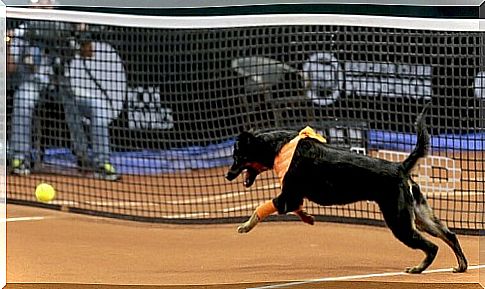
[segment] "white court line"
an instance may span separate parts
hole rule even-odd
[[[82,202],[82,204],[89,205],[98,206],[119,207],[128,207],[149,206],[160,206],[160,204],[153,203],[147,202],[123,201],[84,201],[86,202]],[[81,204],[81,202],[62,200],[54,200],[49,202],[49,204],[56,205],[73,206],[77,206]]]
[[[57,205],[74,206],[79,205],[79,203],[74,201],[60,200],[54,200],[49,202],[48,203],[48,204]]]
[[[256,190],[261,189],[274,189],[279,188],[281,187],[279,183],[273,183],[273,184],[262,186],[257,187],[255,188]]]
[[[178,205],[185,204],[190,204],[207,202],[212,201],[221,200],[229,198],[236,197],[244,195],[251,193],[250,191],[243,191],[241,192],[236,192],[224,194],[213,196],[209,196],[190,199],[177,200],[173,201],[167,201],[168,204]]]
[[[439,192],[433,191],[425,192],[425,195],[428,197],[433,197],[433,195],[442,196],[459,196],[463,197],[470,196],[482,196],[483,194],[483,192],[477,191],[469,191],[471,192],[462,191],[454,190],[456,191],[444,192]],[[457,200],[455,199],[448,199],[451,201]]]
[[[30,221],[36,221],[46,219],[46,217],[18,217],[16,218],[8,218],[7,217],[6,222],[13,222]]]
[[[222,211],[225,213],[240,211],[248,209],[254,209],[261,203],[250,203],[252,204],[248,204],[240,206],[232,207],[228,208],[224,208]]]
[[[302,285],[306,284],[322,282],[343,281],[358,279],[365,279],[377,277],[388,277],[406,275],[411,275],[402,271],[400,272],[378,273],[374,274],[360,275],[355,275],[336,277],[332,277],[316,279],[312,279],[303,281],[298,281],[273,285],[264,286],[260,287],[252,287],[246,289],[263,289],[282,288],[292,286]],[[445,268],[447,269],[442,269],[428,270],[421,273],[422,274],[438,273],[447,272],[452,272],[452,268]],[[474,270],[482,268],[485,268],[485,265],[475,265],[473,266],[469,266],[467,270]]]
[[[87,201],[86,203],[90,205],[101,206],[116,206],[127,207],[146,206],[156,206],[157,204],[149,202],[145,202],[127,201]]]
[[[163,218],[176,219],[186,219],[195,218],[206,217],[210,215],[210,214],[206,212],[201,212],[203,213],[194,213],[180,214],[168,215],[164,215],[160,216]]]

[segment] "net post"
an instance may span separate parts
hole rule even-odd
[[[478,117],[479,119],[477,123],[478,127],[477,131],[481,134],[481,133],[485,132],[485,100],[484,96],[479,94],[474,94],[478,99],[477,103],[478,109]],[[483,264],[485,257],[485,231],[482,223],[479,228],[479,265]],[[482,31],[479,37],[480,37],[480,48],[479,71],[481,72],[485,71],[485,35]],[[484,198],[483,194],[479,194],[480,198],[482,198],[478,200],[479,205],[478,210],[480,212],[481,220],[482,222],[485,217],[485,213],[483,204]],[[481,267],[479,269],[479,278],[478,283],[483,287],[485,287],[485,268]],[[481,19],[485,18],[485,7],[482,3],[479,10],[479,18]]]
[[[7,148],[6,141],[6,61],[1,61],[0,64],[0,288],[6,286],[6,152]],[[0,43],[0,57],[5,60],[7,59],[6,54],[6,7],[4,3],[0,0],[0,32],[2,36]]]
[[[481,19],[485,19],[485,3],[481,3],[483,4],[480,4],[479,11],[479,18]]]
[[[478,211],[481,212],[481,224],[479,230],[479,263],[480,265],[484,264],[485,260],[485,229],[483,225],[483,220],[485,219],[485,215],[484,198],[483,194],[479,194],[481,199],[478,200],[479,206]],[[479,133],[485,133],[485,98],[482,94],[482,97],[478,101],[479,116],[478,129]],[[480,67],[480,71],[485,71],[485,33],[481,31],[480,40],[480,61],[479,65]],[[482,265],[479,269],[479,284],[485,288],[485,269]],[[481,19],[485,18],[485,6],[483,3],[480,7],[480,17]]]

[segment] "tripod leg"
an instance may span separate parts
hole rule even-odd
[[[63,103],[65,114],[65,118],[70,132],[70,136],[73,150],[77,158],[82,170],[95,168],[93,162],[89,159],[88,150],[88,140],[83,127],[82,116],[79,107],[76,102],[75,97],[68,83],[68,79],[62,78],[59,88],[59,95],[62,105]]]

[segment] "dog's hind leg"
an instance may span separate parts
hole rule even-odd
[[[412,187],[413,195],[415,200],[414,209],[416,217],[415,221],[417,228],[435,237],[442,239],[453,250],[458,262],[458,267],[454,268],[453,272],[457,273],[466,271],[468,266],[467,261],[456,235],[452,232],[435,216],[426,199],[420,190],[419,185],[413,182]]]
[[[303,210],[301,206],[300,207],[299,209],[294,211],[295,214],[299,217],[301,221],[310,225],[314,225],[315,218],[311,215],[309,214],[304,210]]]
[[[413,249],[421,249],[426,255],[425,259],[417,266],[405,269],[407,273],[420,273],[430,266],[436,256],[439,247],[423,237],[416,229],[414,223],[414,214],[412,206],[404,206],[393,203],[381,203],[379,204],[385,220],[388,226],[396,238],[409,247]]]

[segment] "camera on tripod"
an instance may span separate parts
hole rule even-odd
[[[41,48],[44,54],[51,58],[52,64],[51,62],[55,74],[61,73],[64,69],[65,64],[75,57],[76,53],[80,51],[82,45],[91,41],[92,37],[92,32],[90,31],[83,25],[83,29],[79,29],[83,24],[78,24],[54,21],[44,21],[32,20],[27,23],[27,28],[24,35],[24,39],[30,43],[30,45]]]

